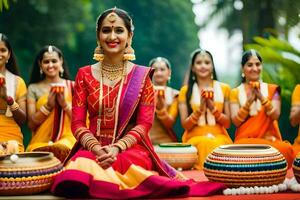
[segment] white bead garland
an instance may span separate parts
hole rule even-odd
[[[287,190],[288,186],[284,183],[281,184],[269,186],[260,186],[248,187],[230,188],[223,190],[223,194],[226,195],[242,195],[259,194],[268,194],[275,193]]]
[[[300,192],[300,185],[297,181],[295,177],[292,178],[287,181],[288,188],[294,192]]]
[[[286,178],[283,183],[276,185],[268,186],[264,186],[244,187],[242,186],[238,188],[228,188],[224,190],[223,189],[223,194],[226,195],[239,195],[258,194],[269,194],[281,192],[285,191],[289,189],[293,191],[294,192],[300,192],[300,185],[297,181],[295,177],[291,178],[293,179],[288,179]]]

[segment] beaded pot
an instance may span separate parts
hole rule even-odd
[[[300,153],[298,153],[293,163],[293,172],[296,179],[299,184],[300,184]]]
[[[215,149],[212,153],[208,155],[204,164],[204,172],[207,178],[211,181],[223,182],[225,184],[229,187],[239,187],[268,186],[280,184],[284,181],[287,170],[287,164],[283,155],[276,149],[268,145],[234,144],[232,145],[223,145]]]
[[[0,195],[21,195],[38,193],[49,189],[52,183],[55,176],[62,171],[63,167],[61,162],[51,153],[47,152],[29,152],[27,153],[22,153],[4,156],[0,156]]]
[[[197,153],[197,149],[193,146],[189,144],[183,143],[163,143],[156,146],[154,148],[159,157],[163,160],[164,160],[170,165],[175,168],[179,170],[191,169],[196,162],[198,158]]]

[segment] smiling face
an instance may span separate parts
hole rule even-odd
[[[242,69],[244,74],[247,81],[258,81],[260,79],[260,75],[262,70],[262,64],[258,57],[254,56],[250,56],[247,62],[243,65],[243,69]]]
[[[5,66],[6,62],[8,61],[10,57],[10,53],[7,47],[3,41],[0,41],[0,67],[3,66]]]
[[[171,77],[171,71],[167,66],[167,65],[164,61],[160,60],[162,61],[156,61],[156,62],[152,64],[152,66],[154,69],[153,79],[155,84],[157,85],[161,85],[163,86],[167,85],[167,80],[168,82],[170,75]]]
[[[115,13],[109,13],[104,19],[101,25],[98,37],[101,46],[105,54],[109,55],[110,54],[116,54],[121,53],[123,54],[126,47],[129,42],[131,41],[132,37],[132,32],[129,32],[125,25],[124,20],[121,18]]]
[[[205,79],[206,78],[211,77],[211,75],[213,71],[213,66],[212,61],[210,57],[207,53],[199,53],[196,57],[192,67],[192,70],[197,77],[201,79]]]
[[[62,71],[63,67],[63,63],[62,58],[61,59],[56,51],[52,51],[51,53],[49,52],[45,52],[43,55],[43,57],[40,63],[40,67],[45,75],[46,77],[50,77],[53,78],[59,76],[59,72]]]

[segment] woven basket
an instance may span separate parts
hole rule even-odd
[[[300,184],[300,153],[298,153],[293,163],[293,172],[296,179],[299,184]]]
[[[190,169],[191,169],[196,162],[198,158],[197,153],[197,149],[193,146],[189,144],[181,143],[164,143],[157,146],[155,146],[155,150],[158,155],[161,159],[166,161],[168,164],[177,169],[183,170]]]
[[[280,184],[284,181],[287,170],[287,164],[283,155],[276,149],[268,145],[262,145],[240,144],[238,145],[223,145],[217,148],[210,154],[208,156],[204,164],[204,172],[207,178],[212,181],[222,182],[229,187],[239,187],[268,186]]]
[[[61,162],[51,153],[47,152],[29,152],[27,153],[22,153],[16,154],[18,157],[18,159],[14,161],[10,155],[0,156],[0,195],[22,195],[38,193],[49,189],[52,183],[55,176],[62,171],[63,167]]]

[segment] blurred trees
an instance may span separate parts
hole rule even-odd
[[[152,0],[143,1],[125,0],[118,0],[114,1],[110,0],[66,0],[62,1],[46,0],[0,0],[1,6],[3,2],[8,3],[9,9],[4,8],[0,14],[0,32],[7,35],[16,54],[22,77],[28,82],[32,64],[37,53],[44,45],[52,44],[57,46],[63,51],[65,59],[69,66],[72,78],[74,78],[78,68],[84,65],[93,63],[92,57],[96,43],[96,37],[95,30],[97,17],[103,11],[109,8],[116,6],[127,11],[133,19],[135,28],[133,46],[135,50],[138,64],[147,65],[152,57],[163,56],[169,59],[172,65],[173,69],[171,84],[174,87],[180,89],[185,72],[189,63],[190,53],[199,46],[197,34],[198,29],[194,22],[195,15],[192,11],[192,4],[190,1],[174,0],[166,0],[162,1]],[[182,132],[177,123],[178,134],[180,135]],[[26,135],[25,143],[28,143],[28,130]]]
[[[9,11],[5,10],[0,14],[0,31],[6,34],[10,40],[17,56],[21,69],[21,73],[27,81],[29,77],[29,72],[35,56],[42,46],[49,44],[55,45],[62,49],[71,70],[72,78],[76,73],[78,67],[93,62],[91,58],[96,44],[95,26],[98,15],[106,9],[116,6],[125,10],[132,16],[135,28],[133,47],[136,51],[137,63],[144,65],[148,65],[149,60],[156,56],[164,56],[169,58],[174,69],[178,73],[173,73],[172,78],[172,85],[178,88],[181,86],[183,76],[189,61],[189,54],[198,46],[197,27],[194,22],[194,15],[192,11],[192,3],[188,1],[176,0],[166,0],[162,1],[150,0],[144,1],[122,0],[117,1],[105,0],[100,1],[96,0],[79,0],[75,1],[71,0],[58,1],[48,0],[16,0],[9,1],[10,7]]]

